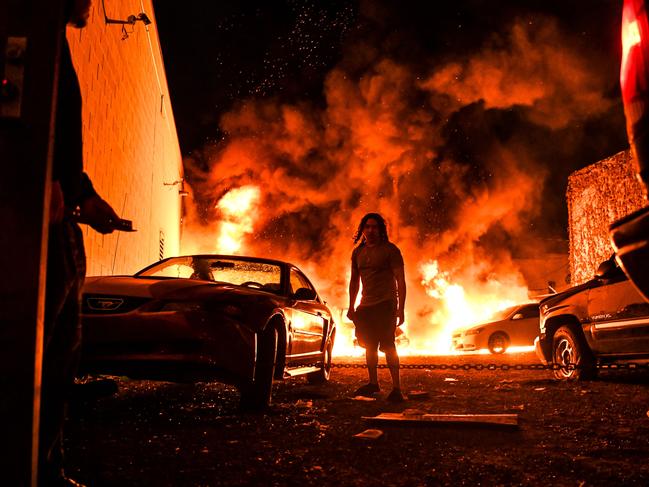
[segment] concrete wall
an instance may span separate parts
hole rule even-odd
[[[104,236],[83,225],[88,261],[88,275],[131,273],[161,258],[160,239],[164,235],[164,256],[177,255],[179,248],[181,215],[182,163],[151,0],[105,0],[106,12],[109,17],[121,19],[144,12],[154,22],[146,28],[141,22],[126,27],[127,38],[120,25],[107,25],[104,21],[101,1],[94,2],[87,27],[81,30],[69,28],[67,33],[83,96],[84,159],[86,168],[98,193],[109,202],[121,217],[132,220],[137,233],[118,232]]]
[[[609,225],[614,221],[644,206],[643,201],[642,187],[635,177],[631,152],[624,151],[573,173],[568,179],[567,199],[569,216],[570,270],[573,284],[580,284],[591,278],[600,262],[608,258],[612,253],[608,232]]]

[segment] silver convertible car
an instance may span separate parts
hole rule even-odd
[[[332,351],[336,329],[331,313],[307,277],[294,265],[276,260],[226,255],[194,255],[164,259],[130,276],[88,277],[84,286],[82,315],[83,337],[81,372],[86,373],[124,375],[135,378],[169,380],[213,380],[237,385],[240,391],[242,407],[248,409],[264,408],[270,401],[273,380],[304,374],[310,382],[326,382],[330,375]]]

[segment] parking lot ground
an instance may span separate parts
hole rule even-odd
[[[156,485],[202,486],[221,485],[548,485],[649,485],[649,374],[645,371],[606,371],[596,381],[567,383],[554,381],[550,371],[405,369],[402,373],[404,390],[428,391],[428,397],[394,405],[384,400],[390,389],[388,370],[379,371],[382,390],[375,401],[352,400],[353,390],[366,381],[364,368],[335,368],[327,385],[313,386],[300,378],[276,384],[272,408],[265,414],[242,414],[237,410],[238,394],[235,388],[215,383],[183,384],[117,379],[119,391],[112,395],[98,394],[96,388],[81,388],[71,408],[67,429],[68,474],[93,486]],[[360,418],[386,412],[400,412],[410,407],[430,413],[519,414],[519,428],[507,428],[461,425],[372,425]],[[403,364],[538,364],[533,352],[499,356],[473,355],[403,358]],[[380,428],[384,435],[372,441],[353,437],[368,428]],[[337,363],[362,363],[362,359],[336,358]]]

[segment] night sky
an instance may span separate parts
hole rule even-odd
[[[227,142],[228,136],[221,127],[221,117],[246,100],[273,100],[278,103],[298,103],[306,101],[315,108],[326,105],[323,86],[330,70],[341,67],[350,77],[361,79],[378,58],[395,60],[425,78],[438,67],[466,60],[488,47],[491,52],[507,48],[507,32],[514,23],[528,27],[532,33],[537,26],[552,25],[553,39],[541,33],[530,38],[546,40],[545,49],[568,47],[592,74],[598,96],[608,108],[577,115],[567,123],[540,123],[529,107],[516,104],[500,108],[477,98],[444,120],[438,158],[450,158],[469,169],[471,180],[488,180],[492,170],[483,155],[494,142],[522,147],[536,161],[547,164],[542,215],[530,218],[530,231],[565,238],[565,185],[570,172],[627,148],[618,78],[620,53],[619,28],[622,2],[618,0],[496,1],[458,0],[443,2],[381,1],[355,2],[340,0],[322,2],[302,1],[183,1],[158,0],[154,2],[181,149],[184,157]],[[579,87],[564,94],[567,106]],[[571,72],[564,58],[561,71]],[[531,80],[543,85],[543,80]]]

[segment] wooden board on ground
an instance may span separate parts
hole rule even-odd
[[[362,419],[379,422],[404,422],[427,423],[451,423],[474,424],[505,426],[518,426],[518,414],[433,414],[412,410],[407,410],[402,413],[382,413],[376,416],[370,417],[364,416]]]
[[[355,438],[367,440],[375,440],[379,438],[383,435],[383,431],[376,429],[368,429],[353,436]]]

